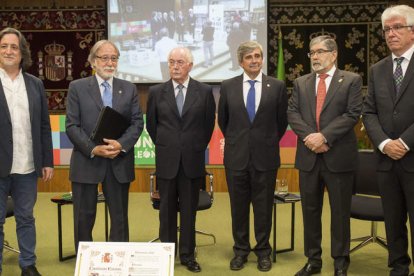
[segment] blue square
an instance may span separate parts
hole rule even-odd
[[[69,139],[65,132],[61,132],[60,135],[60,148],[63,149],[72,149],[73,147],[73,145]]]

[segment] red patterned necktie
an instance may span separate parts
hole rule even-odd
[[[319,132],[320,128],[319,124],[320,118],[320,116],[322,109],[326,96],[326,86],[325,79],[330,75],[326,74],[321,74],[320,73],[319,78],[320,79],[317,87],[316,107],[316,121],[317,129]]]

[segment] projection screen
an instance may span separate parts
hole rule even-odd
[[[169,50],[177,46],[184,46],[191,49],[194,57],[194,64],[190,75],[200,81],[212,83],[216,83],[228,78],[241,74],[242,70],[238,65],[236,53],[237,47],[241,42],[249,40],[256,40],[263,46],[264,58],[266,62],[267,46],[267,0],[107,0],[108,28],[108,38],[118,46],[121,52],[117,76],[135,83],[158,83],[169,79],[167,62]],[[264,61],[263,70],[265,74],[267,70],[267,65]]]

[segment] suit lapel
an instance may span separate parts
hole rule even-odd
[[[255,118],[264,107],[263,106],[264,104],[267,100],[269,96],[269,90],[271,89],[271,85],[269,80],[267,76],[264,74],[262,74],[262,90],[261,97],[256,114]],[[247,110],[246,108],[246,112],[247,114]]]
[[[169,104],[171,108],[174,112],[177,117],[180,118],[177,105],[175,98],[174,88],[173,85],[171,78],[169,81],[164,84],[163,91],[163,99]]]
[[[11,118],[5,95],[5,93],[0,79],[0,108],[5,111],[5,113],[9,121],[10,122],[11,122]]]
[[[329,86],[323,107],[321,113],[324,111],[332,99],[335,97],[336,93],[336,92],[342,84],[343,82],[344,77],[342,71],[338,69],[336,69],[333,76]]]
[[[397,103],[403,94],[406,92],[408,85],[412,79],[413,78],[414,70],[414,58],[411,58],[408,66],[404,76],[403,80],[401,84],[400,91],[395,102]]]
[[[89,85],[89,89],[85,92],[89,93],[89,94],[94,101],[97,106],[97,107],[99,110],[103,108],[103,103],[98,82],[95,76],[91,76],[90,78]]]
[[[32,123],[33,114],[34,110],[33,106],[34,102],[34,93],[36,93],[33,89],[34,85],[31,84],[31,79],[24,73],[23,72],[23,76],[26,88],[28,101],[29,107],[30,120]]]
[[[187,89],[186,95],[183,108],[181,117],[184,117],[185,114],[196,101],[198,97],[197,96],[198,92],[199,94],[198,88],[195,84],[195,83],[190,77],[189,83]],[[177,106],[177,110],[178,112],[178,108]]]
[[[307,100],[310,106],[311,113],[313,117],[313,120],[316,121],[316,77],[316,73],[313,73],[309,75],[305,82],[305,92],[307,96]]]
[[[234,90],[233,90],[235,94],[234,97],[235,102],[236,100],[236,106],[241,106],[244,107],[239,110],[243,110],[245,119],[246,120],[250,123],[250,119],[247,110],[246,105],[244,101],[243,90],[243,75],[241,75],[234,79],[234,84],[233,82],[234,88]]]
[[[385,61],[385,69],[383,75],[384,78],[383,83],[386,83],[388,87],[387,88],[393,103],[394,102],[395,103],[396,96],[396,92],[394,83],[393,74],[393,65],[392,56],[389,56]]]
[[[119,80],[115,78],[113,78],[112,96],[112,105],[115,110],[118,110],[119,105],[123,94],[123,92],[121,88],[121,84]]]

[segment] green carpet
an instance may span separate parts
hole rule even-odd
[[[225,275],[261,275],[266,274],[257,270],[255,254],[250,254],[248,262],[243,270],[236,272],[229,270],[229,261],[233,256],[232,247],[233,243],[231,235],[231,220],[228,193],[215,193],[215,199],[212,209],[197,213],[197,228],[216,234],[217,244],[213,246],[211,237],[197,235],[198,253],[197,259],[202,267],[202,272],[197,275],[212,275],[216,276]],[[39,193],[35,211],[37,230],[37,266],[40,273],[47,276],[59,276],[74,275],[75,259],[59,262],[58,257],[57,206],[49,200],[56,194],[48,193]],[[130,225],[130,240],[134,242],[146,242],[158,236],[158,211],[153,210],[147,193],[130,193],[129,217]],[[351,255],[351,264],[349,270],[349,275],[378,275],[388,275],[386,250],[375,244],[370,244]],[[296,204],[295,251],[277,255],[277,261],[268,275],[292,275],[303,266],[306,260],[303,254],[303,230],[300,204]],[[323,266],[321,275],[333,275],[333,262],[330,256],[330,221],[329,204],[326,197],[323,215]],[[276,248],[284,248],[289,246],[290,224],[290,204],[278,205],[277,232],[278,243]],[[63,226],[63,249],[64,255],[74,254],[73,240],[72,206],[62,206]],[[3,256],[3,276],[21,275],[18,263],[18,254],[5,250]],[[96,241],[104,241],[104,221],[103,204],[99,204],[98,215],[94,231],[94,237]],[[352,220],[352,237],[366,236],[370,230],[370,223]],[[15,234],[15,223],[13,218],[8,218],[5,225],[5,237],[13,247],[17,246]],[[188,271],[176,259],[175,270],[175,275],[195,275]],[[384,224],[379,223],[379,235],[384,236]],[[255,246],[253,228],[252,226],[251,237],[252,246]]]

